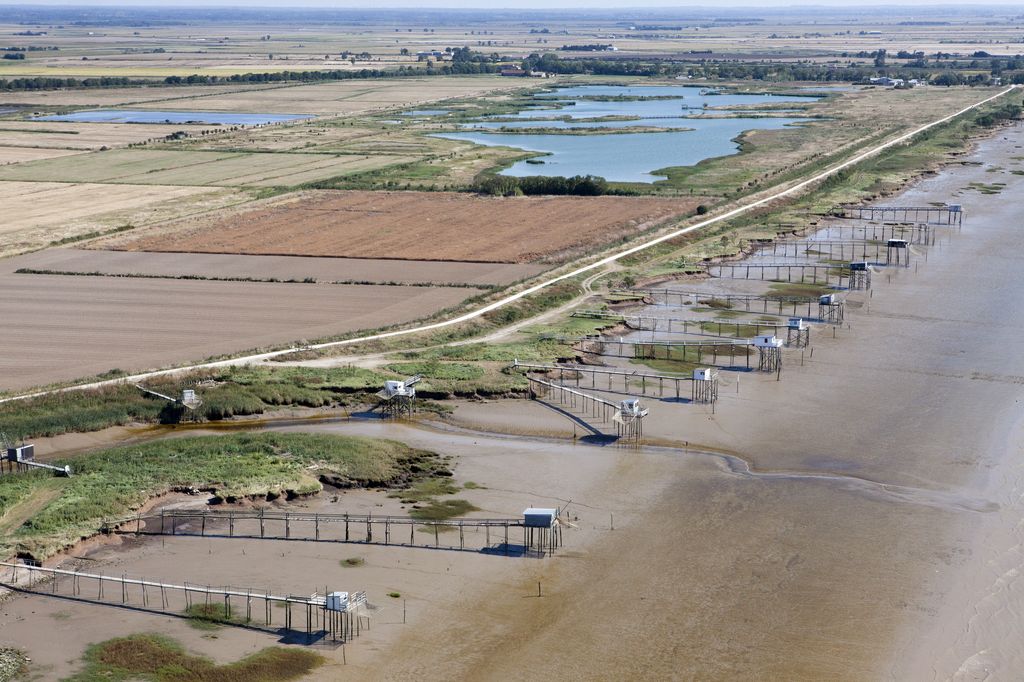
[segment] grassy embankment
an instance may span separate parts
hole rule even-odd
[[[116,682],[141,679],[156,682],[277,682],[297,679],[310,674],[323,663],[324,659],[317,653],[301,648],[270,647],[230,664],[218,665],[207,658],[187,653],[176,641],[156,634],[140,634],[106,641],[92,646],[85,653],[86,669],[69,678],[69,682]]]
[[[425,378],[418,388],[419,396],[427,401],[458,396],[493,396],[524,391],[526,385],[517,376],[502,373],[504,353],[468,353],[467,358],[483,361],[477,364],[449,361],[459,359],[457,353],[428,355],[413,363],[394,362],[379,370],[353,368],[243,367],[196,373],[146,382],[147,387],[164,394],[180,395],[182,388],[194,387],[204,402],[194,411],[145,394],[130,384],[112,386],[101,389],[60,393],[13,403],[0,404],[0,429],[14,439],[44,437],[68,433],[96,431],[107,427],[137,423],[171,423],[213,421],[239,416],[259,415],[280,407],[332,408],[341,409],[376,403],[375,394],[387,380],[419,374]],[[443,412],[443,407],[421,400],[421,408]]]
[[[271,499],[316,494],[327,484],[342,487],[387,487],[406,490],[422,507],[429,507],[437,496],[453,494],[458,490],[446,480],[452,475],[445,458],[435,453],[415,449],[394,441],[356,437],[304,434],[255,433],[162,440],[79,455],[65,463],[73,465],[74,475],[69,478],[55,478],[44,472],[32,472],[0,477],[0,557],[18,553],[41,560],[96,533],[105,521],[123,518],[152,499],[173,491],[204,491],[227,503],[245,499]]]

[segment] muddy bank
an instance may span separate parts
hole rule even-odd
[[[1011,198],[1024,191],[1020,175],[1024,132],[1015,127],[980,143],[970,157],[983,165],[951,165],[886,202],[900,204],[963,203],[969,216],[961,233],[944,236],[914,268],[879,273],[872,293],[848,308],[848,327],[814,339],[815,355],[776,382],[745,374],[728,377],[717,412],[650,399],[645,435],[739,453],[754,473],[731,470],[704,478],[689,469],[672,478],[661,497],[635,497],[645,512],[632,532],[604,540],[588,559],[560,572],[565,600],[543,604],[504,602],[500,626],[478,618],[465,627],[453,624],[431,638],[409,636],[406,644],[418,654],[390,661],[379,679],[425,676],[442,657],[423,652],[440,641],[466,641],[466,645],[442,647],[462,678],[522,679],[515,660],[541,661],[529,673],[556,678],[618,676],[753,679],[939,679],[985,675],[997,670],[1009,678],[1024,667],[1020,613],[1024,613],[1024,590],[1018,582],[1022,477],[1019,464],[1018,404],[1024,397],[1024,340],[1017,320],[1024,318],[1024,305],[1018,293],[1022,243]],[[503,403],[460,407],[453,418],[469,426],[515,432],[536,429],[572,437],[573,424],[555,411]],[[629,594],[628,606],[610,616],[603,595]],[[997,195],[973,189],[995,180],[1007,184]],[[641,451],[635,466],[648,461]]]

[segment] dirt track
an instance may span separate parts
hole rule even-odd
[[[655,222],[692,212],[695,203],[689,200],[612,197],[544,197],[486,198],[465,194],[445,193],[315,192],[258,210],[234,215],[212,224],[193,225],[183,229],[122,242],[118,247],[128,250],[326,256],[524,263],[567,253],[635,234]]]

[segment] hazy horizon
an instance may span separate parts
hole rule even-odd
[[[717,3],[714,8],[699,0],[643,0],[636,2],[624,2],[616,0],[427,0],[421,3],[409,0],[377,0],[371,9],[402,9],[415,10],[438,9],[479,10],[588,10],[703,9],[713,13],[715,8],[744,9],[829,8],[855,8],[867,5],[892,8],[953,7],[964,9],[971,7],[1019,7],[1024,13],[1024,4],[1019,0],[985,0],[981,2],[947,0],[901,0],[897,3],[890,0],[762,0],[758,2],[739,0]],[[251,8],[367,10],[365,3],[348,0],[300,0],[294,4],[276,0],[153,0],[149,2],[117,0],[25,0],[21,2],[0,2],[0,6],[99,7],[161,7],[216,8],[228,7]]]

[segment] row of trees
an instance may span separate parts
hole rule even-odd
[[[591,175],[567,177],[550,177],[542,176],[514,177],[499,175],[492,175],[479,180],[474,188],[477,192],[494,196],[557,195],[597,196],[609,193],[608,182],[603,178]]]
[[[521,62],[524,70],[544,71],[548,73],[643,76],[670,75],[681,73],[681,68],[678,64],[656,62],[650,63],[633,60],[571,59],[562,59],[555,53],[546,53],[542,55],[534,53]]]
[[[696,78],[735,80],[844,82],[860,82],[876,76],[887,76],[894,78],[927,80],[938,85],[983,85],[990,81],[989,72],[994,76],[1000,75],[1014,83],[1024,82],[1024,59],[1012,58],[1004,60],[994,59],[981,63],[975,62],[928,64],[923,58],[903,65],[888,64],[885,49],[865,54],[874,58],[874,65],[765,62],[723,61],[704,59],[688,62],[652,60],[564,59],[553,53],[533,54],[523,61],[523,68],[561,74],[582,74],[648,76],[673,76],[684,75]],[[978,73],[979,68],[989,73]]]
[[[860,82],[876,76],[909,79],[925,79],[937,85],[982,85],[990,82],[989,73],[979,73],[974,61],[967,63],[950,62],[930,65],[922,58],[900,66],[887,65],[885,49],[873,52],[875,66],[804,63],[724,61],[705,59],[686,61],[619,59],[562,59],[555,53],[532,54],[522,61],[522,69],[552,73],[636,76],[688,76],[696,78],[732,80],[847,82]],[[289,71],[238,74],[223,76],[198,74],[168,77],[161,82],[166,85],[184,85],[234,83],[308,82],[401,77],[416,75],[457,75],[497,73],[508,60],[496,53],[486,54],[463,47],[446,49],[452,56],[452,60],[438,63],[428,62],[425,71],[403,65],[396,69],[324,70]],[[117,77],[75,78],[27,77],[0,81],[0,91],[115,87],[153,85],[152,80]],[[1005,59],[992,58],[979,66],[1008,82],[1024,83],[1024,58],[1014,57]],[[9,59],[23,53],[11,52]]]
[[[238,74],[227,76],[219,76],[200,74],[185,76],[173,76],[165,78],[163,82],[168,85],[183,85],[229,83],[245,83],[290,82],[294,81],[307,82],[345,80],[374,79],[422,74],[421,70],[401,65],[398,69],[392,70],[373,69],[345,70],[287,71]]]
[[[151,84],[150,81],[133,80],[124,77],[74,78],[28,77],[13,79],[0,79],[0,91],[43,90],[83,88],[120,87],[122,86]]]

